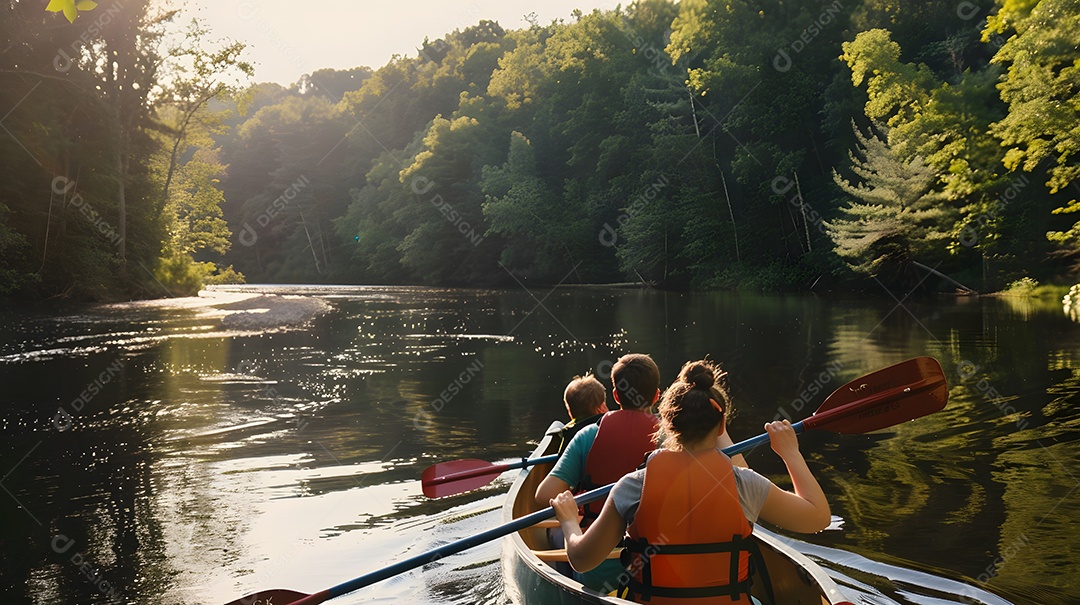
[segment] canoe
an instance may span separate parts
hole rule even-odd
[[[531,605],[591,603],[631,605],[630,601],[599,593],[560,573],[550,559],[557,559],[559,553],[552,551],[545,527],[533,526],[503,537],[502,567],[507,594],[514,603]],[[779,604],[850,605],[836,583],[814,562],[786,544],[786,539],[755,524],[753,535],[762,553],[775,596],[775,602]],[[502,510],[502,519],[505,523],[540,509],[534,502],[535,489],[554,465],[544,464],[521,470],[513,483]],[[557,420],[551,426],[533,454],[533,458],[556,453],[560,442],[555,434],[563,425]],[[768,603],[760,577],[755,577],[752,592],[763,603]]]

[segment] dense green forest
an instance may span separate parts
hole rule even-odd
[[[849,289],[953,289],[958,283],[985,293],[1024,277],[1070,281],[1080,250],[1080,184],[1080,0],[866,0],[856,1],[644,0],[513,31],[488,20],[419,45],[416,57],[396,57],[383,67],[315,71],[290,86],[252,84],[241,42],[221,41],[182,14],[155,13],[147,0],[103,1],[71,22],[36,0],[1,2],[0,119],[0,294],[99,298],[193,293],[201,283],[221,281],[468,285],[647,282],[666,288],[766,290]]]

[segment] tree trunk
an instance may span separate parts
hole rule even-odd
[[[720,172],[725,195],[730,216],[732,223],[737,262],[740,262],[740,255],[738,239],[737,227],[726,183],[726,179],[723,171],[721,168]]]
[[[309,243],[309,246],[312,252],[317,272],[321,277],[322,271],[316,248],[313,242],[302,209],[298,208],[301,217],[302,225]]]
[[[800,255],[805,253],[802,236],[800,235],[798,222],[794,214],[791,210],[791,204],[782,204],[786,209],[789,219],[793,226],[794,234],[799,245],[800,249]],[[786,240],[786,229],[784,239]]]
[[[940,272],[935,269],[912,260],[913,261],[908,261],[914,266],[924,270],[932,274],[944,279],[958,288],[970,294],[979,294],[976,290],[970,288],[964,285],[952,278]]]
[[[187,129],[191,120],[199,109],[220,92],[220,85],[213,93],[203,97],[196,102],[185,114],[179,128],[178,128],[171,152],[170,159],[162,196],[162,207],[167,203],[170,186],[175,172],[179,147],[186,135]]]
[[[117,193],[118,215],[118,229],[119,233],[118,252],[122,264],[126,264],[126,199],[125,192],[126,170],[126,163],[123,151],[123,126],[118,124],[120,132],[120,144],[118,144],[115,159],[117,166],[117,179],[118,189]]]
[[[699,139],[701,138],[701,134],[696,115],[696,109],[694,105],[694,101],[693,94],[688,86],[686,89],[690,98],[690,102],[695,129],[696,134]]]
[[[127,167],[125,157],[127,139],[121,104],[121,80],[119,59],[116,59],[116,64],[110,64],[105,71],[112,95],[112,118],[117,135],[115,150],[113,161],[115,165],[117,186],[117,202],[118,222],[117,227],[119,238],[117,245],[119,258],[122,266],[126,266],[126,179]],[[105,55],[112,60],[111,52]]]
[[[663,281],[666,285],[667,280],[668,270],[668,229],[665,223],[664,234],[664,260],[663,277]]]
[[[793,173],[798,195],[800,202],[800,207],[804,223],[804,227],[807,245],[807,253],[812,251],[806,208],[806,201],[801,192],[801,188],[798,181],[797,173]]]
[[[316,220],[316,225],[318,229],[318,236],[323,257],[323,265],[329,272],[330,268],[329,251],[327,244],[327,239],[324,235],[322,227],[322,221]]]

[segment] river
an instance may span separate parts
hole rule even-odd
[[[215,290],[215,295],[271,294],[315,297],[331,309],[305,326],[268,328],[227,321],[230,310],[179,301],[50,307],[0,307],[0,422],[4,436],[0,472],[0,585],[6,604],[161,603],[219,605],[266,587],[315,592],[416,553],[495,526],[512,473],[475,492],[438,500],[424,499],[418,479],[425,466],[459,458],[509,461],[527,455],[552,419],[566,420],[560,394],[571,375],[592,371],[604,377],[619,354],[650,353],[669,383],[682,362],[707,355],[725,365],[738,414],[729,427],[735,440],[752,436],[780,413],[802,418],[845,381],[916,355],[938,358],[950,382],[950,402],[944,411],[868,436],[809,432],[799,442],[837,517],[830,529],[795,544],[824,565],[861,603],[1065,603],[1080,600],[1080,494],[1080,326],[1065,317],[1059,305],[997,298],[876,299],[749,296],[583,288],[496,291],[428,288],[242,286]],[[498,540],[348,595],[332,602],[505,603]],[[780,482],[784,466],[769,450],[750,454],[750,465]]]

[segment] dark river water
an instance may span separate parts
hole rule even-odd
[[[0,593],[5,604],[165,603],[219,605],[266,587],[314,592],[439,545],[495,526],[512,473],[481,490],[440,500],[422,497],[419,476],[432,463],[462,458],[506,461],[527,455],[552,420],[566,420],[560,396],[569,377],[591,370],[604,376],[615,358],[629,351],[652,354],[668,383],[682,362],[708,355],[725,364],[738,414],[729,429],[736,440],[754,436],[781,411],[803,418],[840,384],[909,357],[931,355],[940,361],[950,382],[950,402],[945,411],[868,436],[809,432],[799,441],[837,516],[831,529],[794,544],[824,565],[862,603],[1080,603],[1080,409],[1080,326],[1064,316],[1059,305],[990,298],[944,298],[906,302],[596,289],[492,291],[403,288],[264,287],[215,292],[222,298],[252,292],[314,296],[331,304],[331,311],[302,328],[242,328],[221,318],[227,311],[173,302],[54,308],[0,308],[0,474]],[[331,602],[505,603],[498,540]],[[749,464],[780,482],[784,466],[770,450],[750,454]]]

